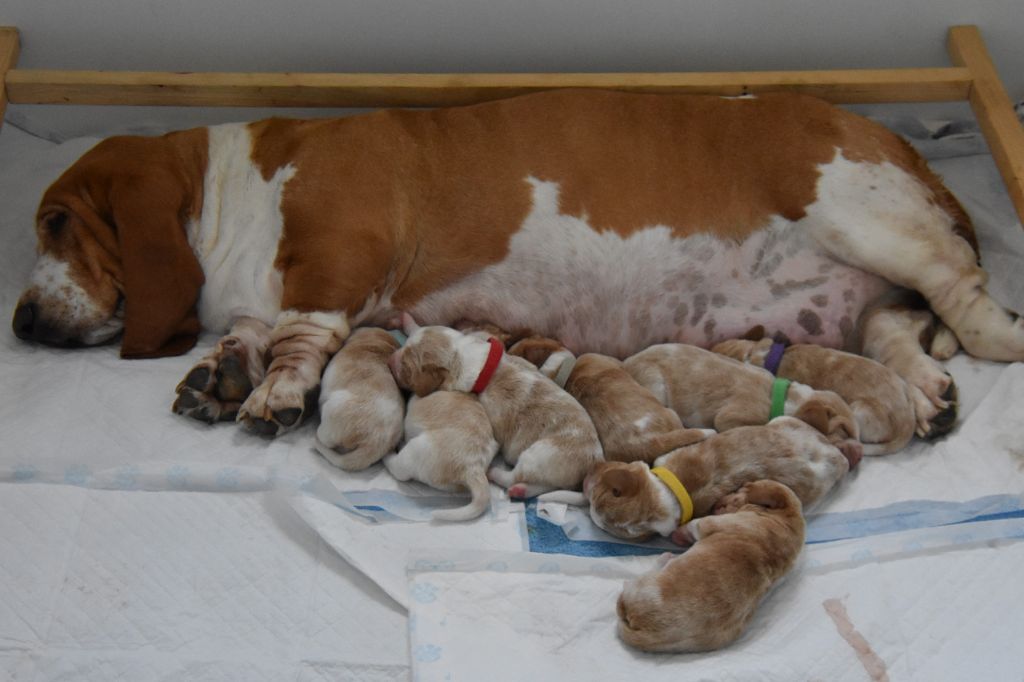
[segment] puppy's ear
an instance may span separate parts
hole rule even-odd
[[[828,408],[818,398],[812,398],[804,403],[793,416],[805,422],[823,434],[827,436],[829,432],[830,421]]]
[[[793,504],[799,506],[799,501],[795,496],[785,485],[769,480],[759,480],[745,485],[742,490],[746,498],[747,503],[756,505],[775,510],[787,508]]]
[[[602,480],[605,485],[614,497],[629,497],[635,495],[639,488],[638,473],[626,468],[615,468],[605,474]]]
[[[448,377],[448,369],[437,365],[425,365],[412,373],[413,374],[410,388],[418,397],[423,397],[438,390]]]

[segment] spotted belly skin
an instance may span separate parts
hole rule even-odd
[[[838,262],[826,254],[799,225],[779,217],[740,243],[702,234],[678,239],[668,227],[654,225],[623,237],[612,231],[598,231],[579,218],[558,213],[558,185],[533,179],[534,203],[530,214],[510,242],[508,257],[422,299],[411,312],[424,324],[445,324],[459,319],[486,320],[508,329],[526,328],[558,339],[574,352],[598,352],[623,358],[653,344],[674,341],[707,347],[763,324],[768,334],[782,333],[794,342],[810,342],[832,347],[846,347],[863,307],[893,286],[882,278]]]

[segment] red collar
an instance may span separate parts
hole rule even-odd
[[[471,390],[472,393],[478,394],[485,390],[493,376],[498,366],[504,351],[503,344],[497,339],[492,337],[487,340],[490,345],[488,356],[482,369]]]

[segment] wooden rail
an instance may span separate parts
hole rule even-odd
[[[861,70],[692,73],[423,74],[245,73],[202,73],[29,70],[14,68],[19,50],[17,29],[0,27],[0,116],[7,101],[28,104],[73,104],[276,107],[426,107],[470,104],[555,88],[601,88],[652,93],[696,93],[736,95],[782,90],[812,94],[835,103],[911,102],[969,100],[1021,220],[1024,224],[1024,133],[976,26],[955,26],[948,33],[948,47],[954,66],[941,68]]]

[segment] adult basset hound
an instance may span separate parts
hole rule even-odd
[[[625,357],[657,342],[680,341],[707,347],[759,326],[791,340],[859,350],[893,368],[919,390],[935,434],[953,424],[953,381],[927,353],[950,356],[960,344],[977,358],[1024,360],[1024,324],[989,298],[969,219],[959,204],[907,143],[877,124],[813,98],[790,94],[729,98],[567,90],[528,95],[479,105],[425,111],[387,110],[340,119],[263,121],[195,129],[154,137],[116,137],[103,141],[67,170],[43,195],[37,222],[39,260],[13,317],[19,338],[53,344],[98,344],[123,333],[120,353],[130,359],[183,353],[195,343],[200,327],[228,333],[179,384],[176,411],[205,420],[236,418],[258,432],[273,434],[294,427],[309,409],[324,366],[355,325],[392,325],[405,310],[425,325],[484,319],[507,329],[527,329],[559,340],[571,350]]]

